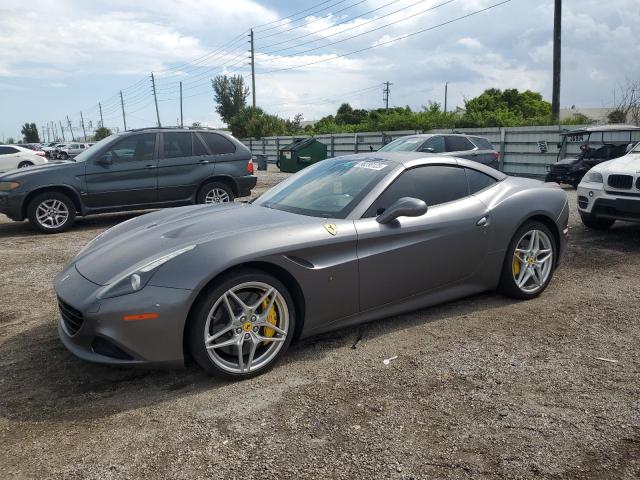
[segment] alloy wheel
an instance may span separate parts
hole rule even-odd
[[[230,202],[230,198],[228,193],[224,189],[220,188],[215,188],[210,190],[205,197],[205,204],[215,204],[226,203]]]
[[[274,287],[264,282],[246,282],[230,288],[215,302],[208,315],[204,331],[204,345],[211,361],[222,370],[234,374],[245,374],[254,372],[269,365],[277,356],[284,344],[289,333],[289,312],[285,297]]]
[[[55,199],[50,199],[42,202],[36,207],[36,217],[38,222],[46,229],[55,229],[60,227],[66,223],[69,217],[69,211],[67,206],[62,201]]]
[[[544,287],[552,271],[554,258],[553,245],[551,240],[547,234],[541,230],[535,229],[527,232],[523,235],[516,245],[513,258],[512,267],[513,278],[518,288],[522,291],[529,294],[535,293]]]

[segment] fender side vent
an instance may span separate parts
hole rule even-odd
[[[313,269],[315,266],[314,264],[302,258],[295,256],[285,255],[285,258],[305,268]]]

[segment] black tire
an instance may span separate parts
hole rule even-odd
[[[214,182],[209,182],[202,186],[199,191],[197,197],[197,204],[207,204],[207,196],[216,190],[223,191],[227,195],[228,201],[222,201],[217,203],[226,203],[233,202],[235,198],[234,194],[232,190],[226,183],[220,182],[212,181]],[[220,198],[220,195],[214,195],[214,197]]]
[[[60,155],[60,159],[65,160],[67,160],[69,157],[67,153],[65,152],[64,152]]]
[[[35,165],[32,162],[28,161],[23,161],[19,163],[17,167],[19,169]]]
[[[598,230],[607,230],[615,223],[615,219],[601,218],[596,217],[592,215],[580,212],[581,220],[584,226],[591,229]]]
[[[538,221],[533,220],[529,220],[522,225],[515,233],[510,243],[505,256],[499,284],[498,291],[504,295],[510,297],[523,300],[527,300],[535,298],[541,294],[547,287],[551,280],[557,263],[558,247],[556,243],[555,237],[549,228],[544,224]],[[544,232],[550,241],[553,255],[550,273],[542,286],[536,291],[532,293],[523,291],[515,282],[513,267],[515,250],[519,241],[525,234],[532,230],[538,230]]]
[[[207,374],[226,380],[243,380],[260,375],[270,370],[286,352],[294,336],[296,321],[294,301],[284,284],[274,277],[260,270],[254,269],[242,269],[223,276],[201,294],[189,317],[186,335],[187,339],[188,352]],[[281,294],[287,307],[288,313],[288,327],[286,339],[282,342],[282,346],[275,356],[266,364],[257,370],[241,373],[235,373],[225,370],[215,363],[206,349],[204,339],[205,330],[210,311],[225,292],[234,287],[249,282],[260,282],[272,286]]]
[[[60,233],[66,230],[72,226],[76,217],[76,208],[74,203],[66,194],[54,191],[41,193],[35,196],[29,203],[27,209],[27,216],[32,226],[41,232],[49,234]],[[39,206],[45,202],[51,201],[57,201],[64,205],[67,213],[66,220],[59,225],[53,226],[46,225],[40,222],[37,211]]]

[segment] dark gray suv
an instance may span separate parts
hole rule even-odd
[[[16,222],[28,218],[34,227],[45,233],[58,233],[70,227],[77,216],[108,212],[187,205],[197,203],[223,203],[233,201],[235,197],[248,196],[256,184],[251,153],[245,146],[230,135],[207,129],[149,128],[129,131],[106,138],[79,154],[73,161],[52,163],[9,172],[0,176],[0,211]]]

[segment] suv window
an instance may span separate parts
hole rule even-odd
[[[433,149],[433,153],[441,153],[445,151],[444,137],[438,135],[430,138],[424,142],[419,151],[427,152],[429,148]]]
[[[474,194],[481,190],[490,186],[498,182],[497,180],[490,176],[476,170],[468,168],[465,168],[469,189],[470,194]]]
[[[466,137],[460,136],[446,136],[445,138],[446,152],[453,152],[473,150],[475,147]]]
[[[195,156],[199,156],[208,155],[208,153],[203,143],[197,134],[193,133],[193,155]]]
[[[164,144],[164,159],[172,158],[187,157],[192,157],[192,147],[191,132],[171,132],[163,134]]]
[[[156,135],[155,133],[147,133],[145,134],[138,134],[129,136],[119,141],[106,151],[104,155],[111,155],[114,163],[120,162],[152,160],[154,154]]]
[[[13,147],[5,146],[0,146],[0,155],[3,155],[16,153],[19,151]]]
[[[221,135],[214,133],[201,133],[207,144],[212,154],[222,154],[235,153],[236,149],[235,145],[230,141]]]
[[[481,137],[472,137],[473,143],[475,143],[478,148],[484,150],[493,150],[494,148],[492,144],[485,138]]]
[[[468,185],[464,169],[455,166],[431,165],[413,168],[402,173],[381,195],[366,212],[364,217],[372,217],[378,215],[401,197],[412,197],[422,199],[428,206],[432,206],[460,199],[468,195]]]

